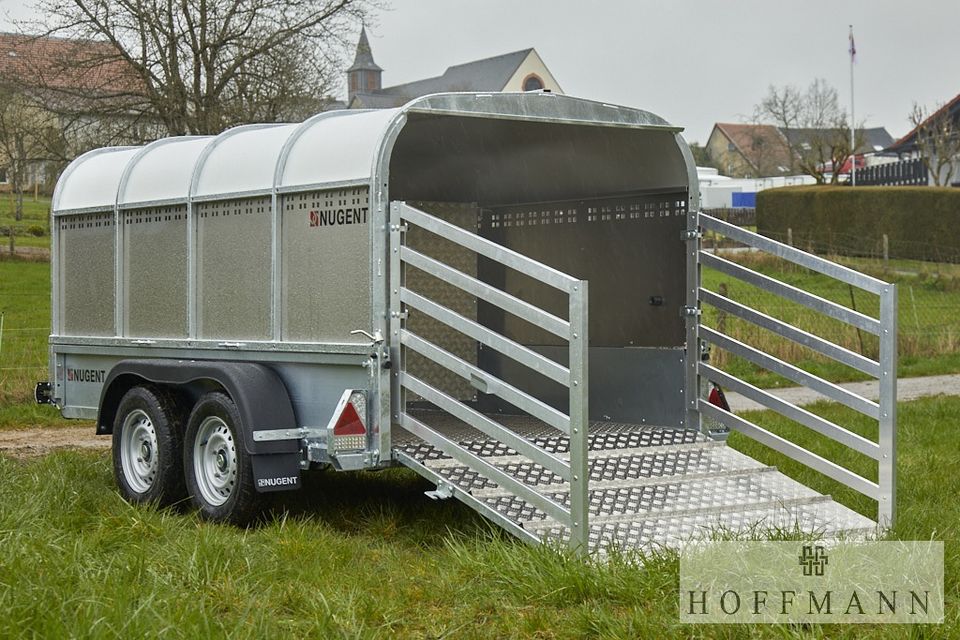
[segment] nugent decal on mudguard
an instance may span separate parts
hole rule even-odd
[[[292,490],[299,489],[301,485],[300,478],[300,453],[258,455],[251,456],[256,491],[260,493]]]

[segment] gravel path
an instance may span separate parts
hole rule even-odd
[[[898,379],[898,400],[902,402],[935,395],[960,395],[960,374]],[[788,388],[768,390],[779,398],[798,406],[809,404],[826,399],[819,394],[804,387],[793,387]],[[878,390],[879,384],[877,380],[867,382],[845,383],[840,386],[866,398],[876,401],[879,396]],[[763,410],[765,407],[736,393],[730,392],[725,394],[732,411],[737,412]]]
[[[110,448],[111,438],[107,436],[96,436],[92,424],[86,424],[82,426],[35,428],[8,430],[0,430],[0,452],[15,458],[24,458],[44,455],[58,449],[99,450],[106,450]]]

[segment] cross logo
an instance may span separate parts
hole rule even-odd
[[[799,557],[799,564],[803,567],[803,576],[823,576],[825,568],[828,563],[828,557],[823,546],[803,545],[801,553]]]
[[[312,209],[309,213],[309,227],[315,227],[319,226],[319,218],[318,211]]]

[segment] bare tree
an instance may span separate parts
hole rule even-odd
[[[780,87],[770,86],[767,94],[760,104],[755,107],[755,120],[763,122],[768,122],[778,127],[785,138],[790,152],[791,169],[801,171],[813,177],[821,184],[827,182],[827,174],[831,173],[830,182],[834,184],[839,183],[839,170],[854,152],[850,147],[850,126],[845,111],[840,108],[837,91],[823,79],[815,79],[805,91],[791,85]]]
[[[914,102],[909,121],[915,126],[916,143],[918,154],[937,187],[947,184],[960,166],[960,127],[947,108],[942,106],[930,114],[928,109]]]
[[[127,115],[140,114],[155,118],[171,134],[212,134],[239,123],[300,117],[306,105],[316,106],[329,94],[345,43],[344,38],[356,22],[364,20],[373,0],[68,0],[38,0],[50,33],[101,42],[111,45],[86,59],[64,61],[65,65],[101,67],[115,60],[131,72],[128,101],[121,102]]]
[[[14,197],[15,220],[20,221],[23,216],[23,196],[31,171],[35,171],[40,164],[47,159],[52,139],[57,137],[56,121],[50,114],[38,106],[24,94],[9,86],[0,86],[0,154],[6,165],[7,179]]]

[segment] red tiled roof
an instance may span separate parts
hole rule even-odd
[[[100,94],[142,94],[142,83],[114,46],[106,42],[4,33],[0,33],[0,80],[41,88],[75,92],[94,92]]]
[[[925,125],[932,120],[946,112],[952,111],[956,107],[960,106],[960,93],[941,107],[922,122],[919,126],[915,127],[904,136],[892,144],[888,149],[891,150],[901,150],[901,148],[911,144],[917,135],[917,131],[921,126]]]
[[[790,152],[785,140],[777,128],[773,125],[757,124],[746,124],[716,123],[716,127],[735,145],[742,156],[756,169],[761,169],[758,165],[762,162],[773,167],[789,167],[791,163]]]

